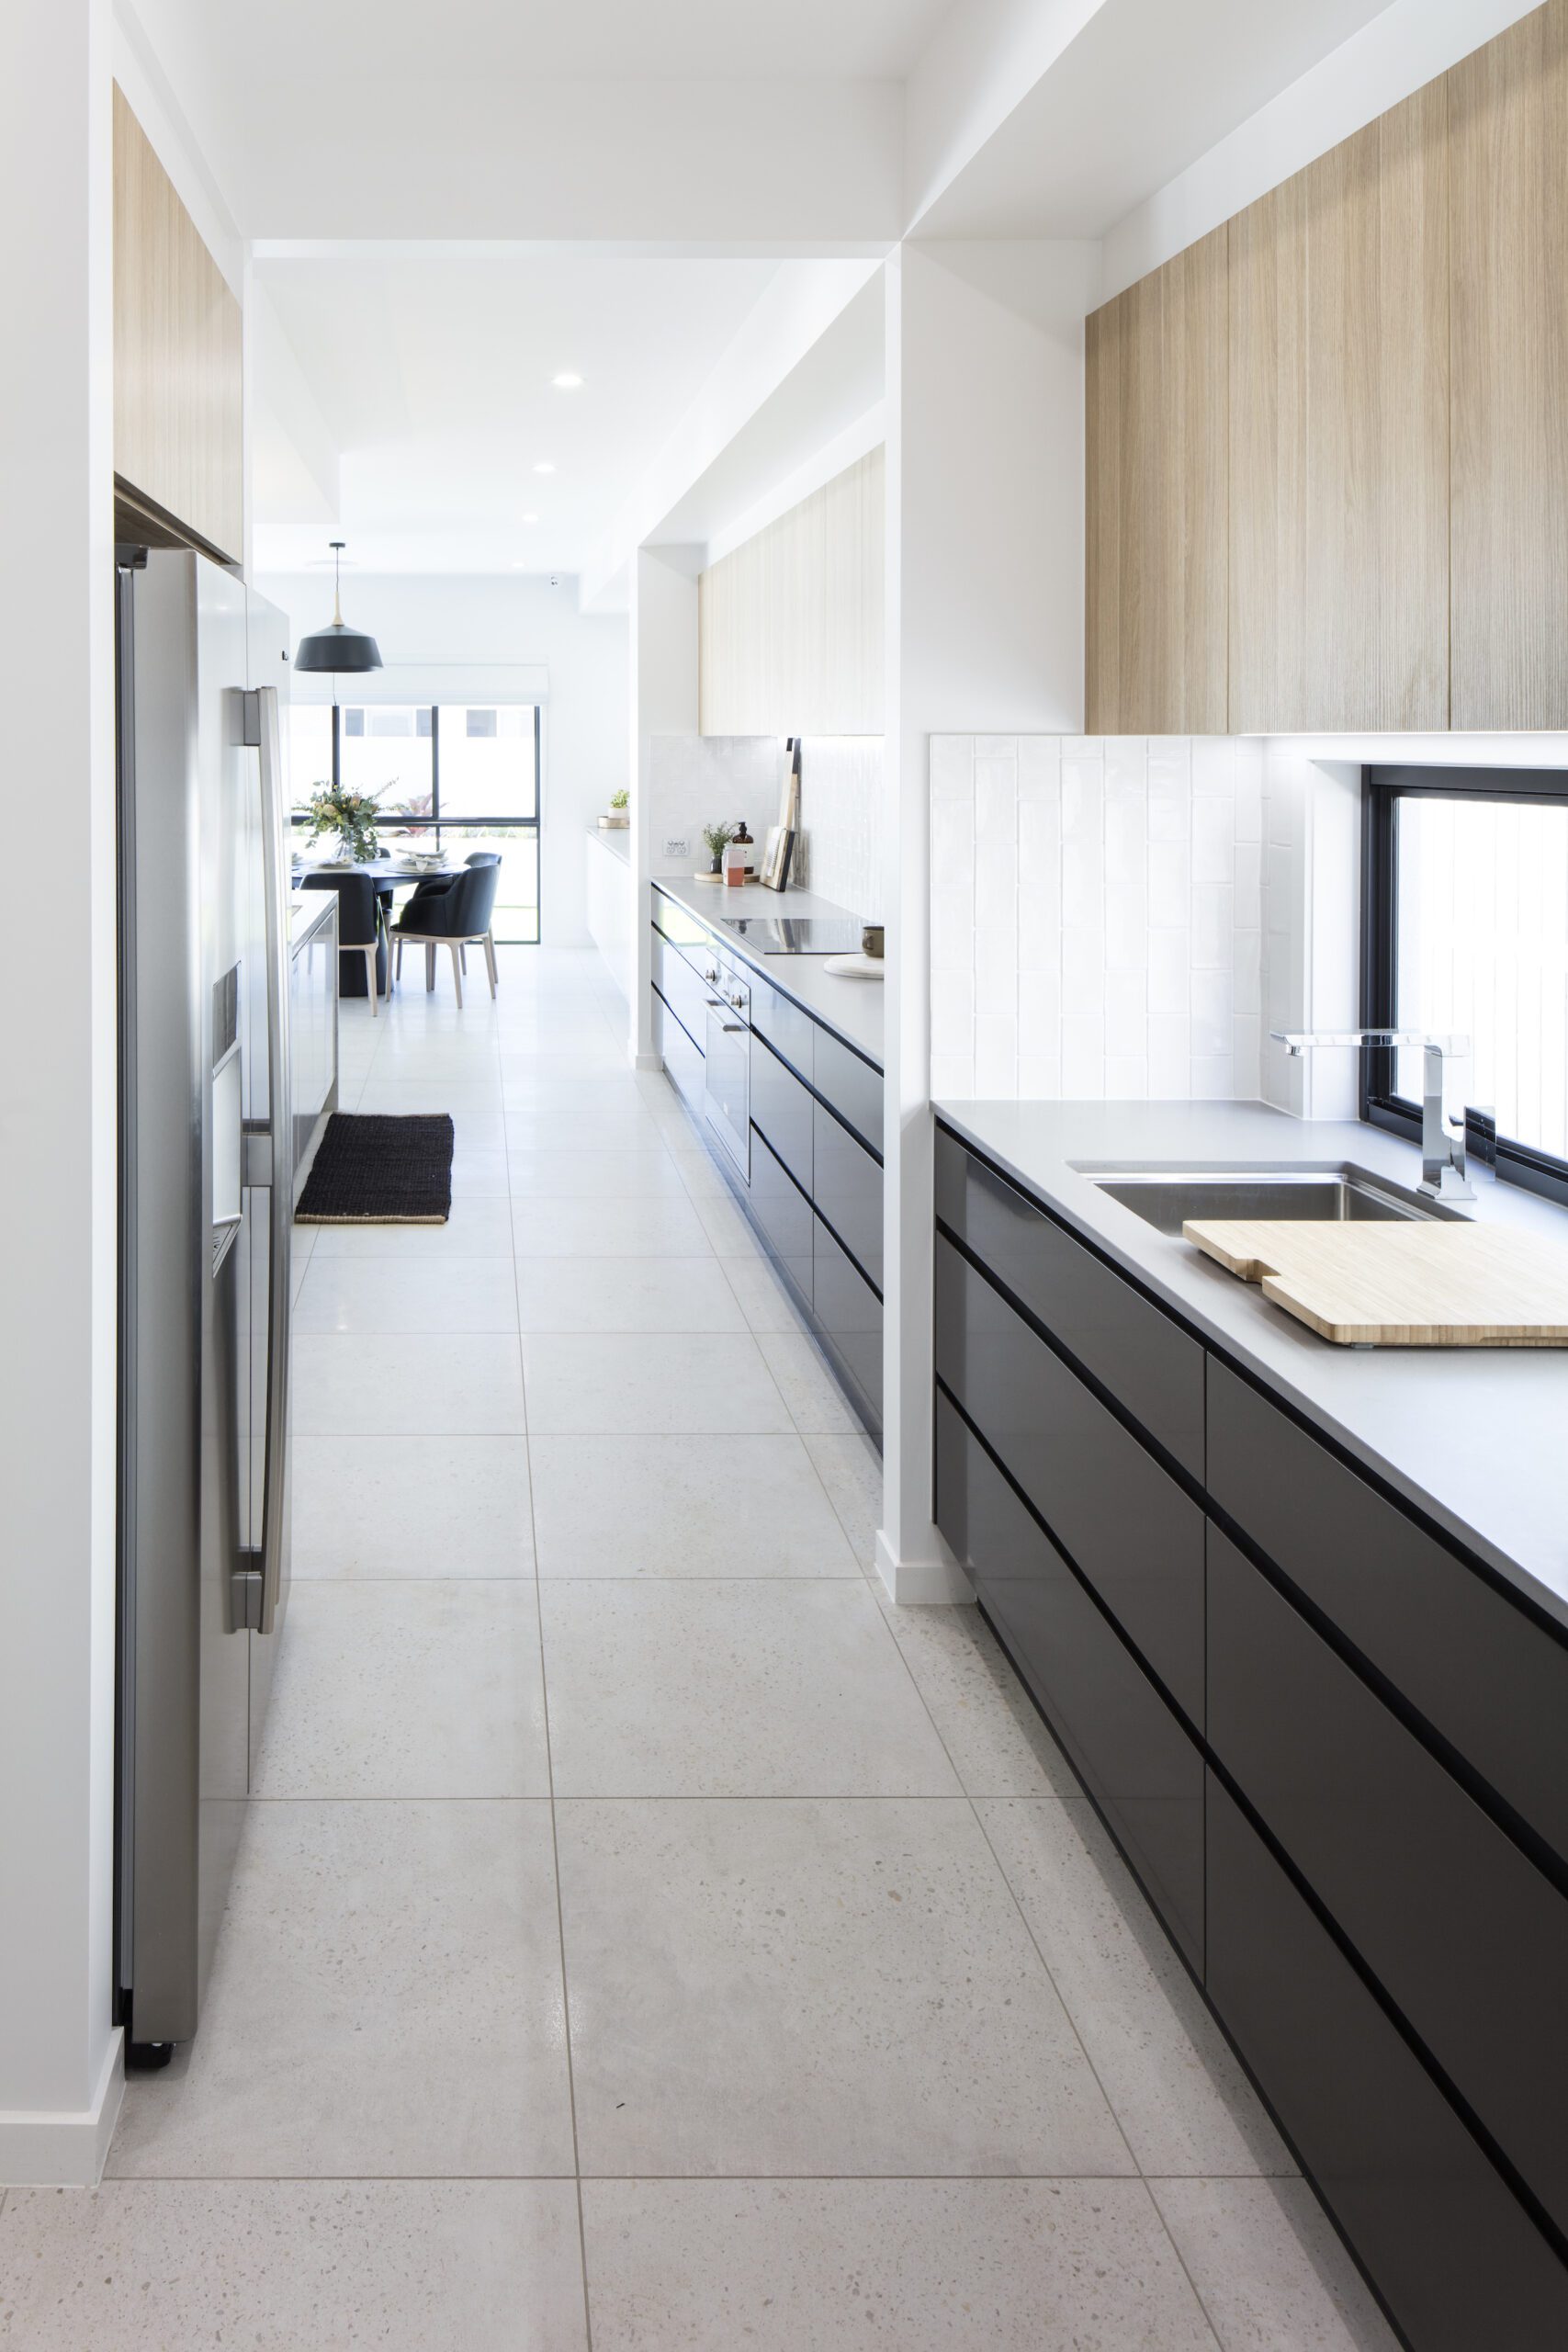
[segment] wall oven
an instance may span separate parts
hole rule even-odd
[[[739,967],[721,956],[705,963],[703,975],[707,984],[705,1027],[705,1110],[709,1124],[744,1182],[750,1182],[750,990]]]

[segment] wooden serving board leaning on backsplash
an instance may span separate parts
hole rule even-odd
[[[1265,1295],[1331,1341],[1346,1345],[1451,1347],[1542,1347],[1568,1345],[1568,1253],[1525,1234],[1458,1222],[1390,1225],[1201,1219],[1186,1221],[1183,1236],[1233,1273],[1261,1285]]]

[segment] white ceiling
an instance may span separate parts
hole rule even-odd
[[[775,274],[773,262],[629,260],[553,254],[541,256],[320,259],[262,262],[257,268],[339,452],[342,528],[361,568],[393,571],[579,571]],[[256,560],[264,571],[293,570],[321,552],[324,533],[313,509],[289,512],[287,484],[257,480]],[[561,393],[550,379],[566,369],[584,377],[582,390]]]
[[[1100,237],[1245,119],[1390,6],[1391,0],[1100,0],[1080,30],[919,221],[922,237]]]

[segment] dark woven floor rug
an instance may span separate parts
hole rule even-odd
[[[296,1222],[319,1225],[380,1224],[443,1224],[449,1218],[455,1127],[450,1114],[369,1115],[335,1113],[330,1118],[296,1213]]]

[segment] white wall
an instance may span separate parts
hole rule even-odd
[[[116,1068],[112,537],[111,30],[106,0],[12,0],[6,28],[11,58],[27,60],[27,99],[9,107],[0,159],[0,302],[9,322],[26,321],[26,364],[0,369],[0,496],[16,557],[0,576],[0,780],[10,831],[20,836],[47,806],[52,854],[72,876],[78,911],[67,954],[47,893],[17,892],[6,926],[13,975],[49,973],[43,1017],[7,1021],[0,1095],[0,2182],[96,2179],[118,2109],[119,2034],[111,2018],[116,1312]]]
[[[661,733],[649,736],[646,797],[648,829],[648,875],[687,877],[707,870],[710,854],[702,838],[702,827],[724,821],[735,826],[743,820],[761,848],[766,828],[777,821],[784,769],[783,739],[769,737],[720,737]],[[671,840],[686,841],[683,854],[667,847]]]
[[[563,574],[558,589],[536,575],[455,577],[350,573],[344,582],[344,616],[377,638],[384,662],[390,665],[489,664],[541,665],[548,672],[542,787],[541,921],[544,944],[571,945],[587,942],[581,835],[627,778],[627,628],[625,616],[586,615],[578,610],[576,580]],[[259,591],[288,614],[295,638],[331,618],[332,577],[326,571],[300,575],[267,575],[257,580]]]

